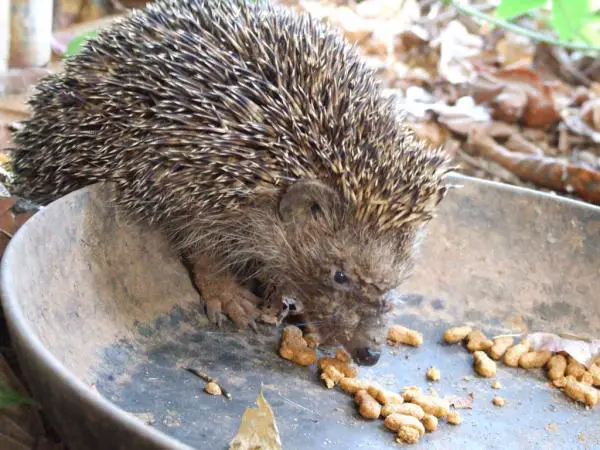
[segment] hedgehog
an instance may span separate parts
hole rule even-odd
[[[272,305],[292,304],[290,317],[295,314],[315,333],[321,345],[343,346],[359,365],[373,365],[379,360],[393,303],[391,293],[410,275],[419,240],[447,191],[446,175],[454,168],[443,148],[429,146],[417,137],[355,45],[348,43],[337,29],[309,15],[278,5],[240,0],[160,0],[128,13],[84,43],[79,52],[65,61],[64,70],[40,80],[30,101],[31,115],[14,134],[12,191],[43,206],[86,185],[108,183],[115,187],[114,204],[145,225],[159,228],[186,264],[211,324],[220,327],[225,319],[239,329],[254,327],[264,301],[250,281],[259,279]]]

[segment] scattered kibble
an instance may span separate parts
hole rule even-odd
[[[507,366],[517,368],[521,356],[529,351],[530,347],[530,343],[526,340],[522,340],[520,343],[508,348],[504,356],[504,362]]]
[[[491,387],[494,389],[501,389],[503,387],[501,383],[497,380],[491,384]]]
[[[422,407],[416,404],[410,403],[404,403],[402,404],[389,404],[382,407],[381,414],[382,416],[386,417],[392,414],[400,414],[405,415],[412,416],[420,420],[426,415]]]
[[[397,443],[415,444],[419,441],[420,437],[419,431],[412,427],[406,426],[401,426],[398,432],[397,439]]]
[[[489,358],[487,354],[483,351],[477,351],[473,353],[474,361],[474,366],[477,373],[481,376],[486,377],[490,377],[495,376],[497,367],[496,362]]]
[[[205,392],[211,395],[218,396],[222,395],[222,389],[216,382],[212,381],[207,383],[206,384],[204,388]]]
[[[493,346],[493,341],[487,338],[485,334],[479,330],[473,330],[467,337],[467,350],[472,353],[478,351],[487,350]]]
[[[492,401],[495,406],[497,406],[501,407],[505,405],[505,401],[503,397],[499,396],[495,396]]]
[[[567,359],[562,354],[558,354],[551,357],[547,364],[547,375],[549,379],[553,381],[560,378],[564,377],[567,366]]]
[[[451,410],[447,416],[447,422],[450,424],[454,425],[458,425],[462,422],[462,418],[459,412],[453,410],[452,412]]]
[[[422,408],[425,413],[433,415],[437,417],[444,417],[448,415],[450,408],[450,404],[448,400],[433,396],[429,395],[422,395],[416,395],[412,398],[411,403],[418,405]]]
[[[433,415],[427,414],[422,418],[422,422],[426,431],[426,432],[430,433],[436,431],[438,424],[438,418]]]
[[[419,387],[415,386],[410,386],[403,389],[402,396],[405,402],[412,402],[414,398],[423,394],[421,389]]]
[[[565,372],[567,376],[570,375],[574,376],[576,378],[583,376],[586,371],[586,367],[570,356],[568,358],[568,362],[567,367]]]
[[[339,385],[346,393],[350,394],[354,394],[360,390],[366,390],[370,387],[370,383],[364,380],[360,380],[352,377],[344,377],[339,381]]]
[[[458,327],[454,327],[449,329],[444,332],[443,338],[445,342],[451,344],[455,344],[460,342],[464,340],[472,331],[472,327],[468,326],[460,326]]]
[[[384,419],[384,425],[389,429],[396,432],[399,431],[402,426],[411,427],[417,430],[420,436],[422,436],[425,434],[425,430],[424,426],[420,421],[420,420],[412,416],[400,414],[391,414]]]
[[[427,370],[426,375],[427,379],[431,381],[439,381],[441,377],[441,373],[440,373],[439,369],[438,369],[434,367],[431,367]]]
[[[372,384],[367,389],[370,395],[383,405],[394,404],[400,404],[404,402],[403,398],[400,394],[388,391],[376,385]]]
[[[292,326],[288,326],[283,330],[280,342],[279,354],[284,358],[292,361],[299,365],[306,366],[313,364],[317,359],[316,351],[314,349],[310,349],[306,341],[303,337],[302,332],[298,327]]]
[[[361,416],[367,419],[376,419],[380,417],[381,411],[381,405],[365,390],[359,390],[355,395],[355,401],[359,407],[359,412]]]
[[[423,343],[423,335],[419,332],[405,327],[400,325],[394,325],[389,328],[387,336],[388,343],[394,345],[403,344],[418,347]]]
[[[552,353],[548,351],[536,351],[532,352],[528,352],[522,355],[519,359],[519,367],[526,369],[532,369],[541,368],[545,366],[552,356]]]
[[[493,344],[489,351],[489,356],[493,359],[497,361],[501,359],[504,355],[508,348],[509,348],[513,345],[514,341],[513,337],[498,337],[493,339]]]
[[[585,404],[590,407],[594,407],[600,400],[600,391],[592,386],[590,386],[572,379],[568,379],[564,388],[564,393],[569,397],[577,401]]]

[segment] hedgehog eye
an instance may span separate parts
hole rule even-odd
[[[321,206],[316,202],[313,202],[310,207],[310,210],[313,216],[315,217],[319,216],[322,212]]]
[[[348,282],[349,280],[347,276],[344,272],[340,271],[336,271],[334,275],[334,281],[339,284],[344,284]]]

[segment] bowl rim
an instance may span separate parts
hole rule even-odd
[[[54,374],[64,386],[88,404],[90,408],[103,413],[113,421],[118,422],[125,429],[135,435],[144,437],[156,446],[178,450],[189,450],[193,448],[157,429],[146,425],[100,394],[93,391],[54,356],[51,351],[44,346],[23,315],[18,297],[12,284],[13,261],[22,241],[30,229],[34,228],[38,222],[44,218],[45,211],[50,208],[55,208],[63,202],[96,188],[103,183],[96,183],[74,191],[52,202],[35,214],[20,227],[9,242],[0,263],[0,294],[5,317],[9,326],[11,336],[18,338],[40,363]],[[586,209],[600,216],[600,207],[577,199],[572,199],[525,187],[511,185],[499,182],[477,178],[453,172],[447,177],[451,184],[456,183],[455,187],[466,184],[485,186],[517,195],[521,195],[561,203],[567,206]]]
[[[16,337],[38,360],[41,365],[53,373],[64,387],[72,392],[80,399],[87,403],[91,409],[101,412],[112,421],[117,423],[124,429],[136,436],[144,437],[155,445],[166,449],[183,450],[189,450],[193,448],[157,429],[146,425],[136,418],[100,394],[95,392],[65,366],[49,349],[45,347],[24,316],[20,306],[20,302],[12,284],[12,271],[14,267],[13,261],[22,241],[30,229],[34,228],[39,221],[43,219],[45,211],[49,208],[54,208],[69,199],[81,195],[92,186],[88,186],[66,195],[49,204],[25,222],[13,236],[6,248],[0,264],[0,294],[4,313],[11,337]]]

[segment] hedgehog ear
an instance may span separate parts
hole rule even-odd
[[[302,180],[295,183],[288,188],[281,199],[279,205],[279,213],[281,220],[285,223],[290,223],[303,224],[310,220],[321,217],[330,215],[333,211],[339,201],[339,197],[335,190],[318,180]]]

